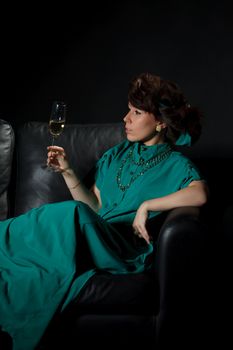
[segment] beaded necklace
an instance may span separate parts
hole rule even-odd
[[[168,145],[166,149],[155,156],[148,160],[146,160],[140,159],[139,162],[135,161],[133,155],[133,151],[132,147],[126,156],[122,161],[120,168],[118,170],[116,178],[117,184],[120,190],[124,192],[128,189],[137,178],[144,175],[146,171],[147,171],[162,161],[168,158],[172,151],[171,147]],[[123,169],[127,161],[131,162],[133,164],[143,168],[139,171],[139,173],[133,175],[130,180],[128,184],[124,185],[121,183],[122,173]]]

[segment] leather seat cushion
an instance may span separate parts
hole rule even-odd
[[[158,287],[151,273],[130,274],[124,275],[114,275],[106,273],[98,273],[91,278],[81,292],[68,311],[72,311],[72,313],[85,314],[134,314],[152,314],[158,310],[158,306],[156,302],[158,302]]]

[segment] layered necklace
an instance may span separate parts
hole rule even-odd
[[[119,188],[122,192],[125,192],[132,184],[138,177],[142,176],[150,169],[155,166],[162,161],[168,158],[172,151],[172,149],[170,145],[166,145],[168,146],[162,151],[150,159],[149,160],[145,160],[141,158],[138,162],[134,160],[133,153],[133,148],[130,149],[126,156],[122,161],[120,168],[118,170],[116,178],[117,184]],[[128,161],[131,164],[136,165],[141,168],[138,173],[134,173],[127,184],[122,184],[122,174],[124,167]]]

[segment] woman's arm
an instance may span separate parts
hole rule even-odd
[[[54,146],[48,146],[48,153],[47,164],[57,171],[61,173],[70,192],[74,200],[82,201],[88,205],[96,212],[101,208],[101,201],[100,192],[96,186],[94,185],[89,191],[86,187],[77,176],[73,170],[69,165],[64,149],[62,147]]]
[[[101,203],[100,192],[96,186],[95,184],[90,190],[84,185],[71,168],[69,168],[62,172],[62,175],[71,194],[74,200],[82,201],[88,205],[96,212],[101,208]]]
[[[187,187],[176,192],[163,197],[148,200],[142,203],[138,209],[133,223],[133,227],[136,234],[143,238],[149,243],[150,239],[149,235],[146,229],[146,221],[148,217],[148,211],[164,211],[179,207],[186,206],[200,206],[204,205],[207,201],[208,195],[208,187],[204,181],[192,181]]]

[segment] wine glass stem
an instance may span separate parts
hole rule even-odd
[[[52,146],[54,146],[55,138],[56,137],[52,136]]]

